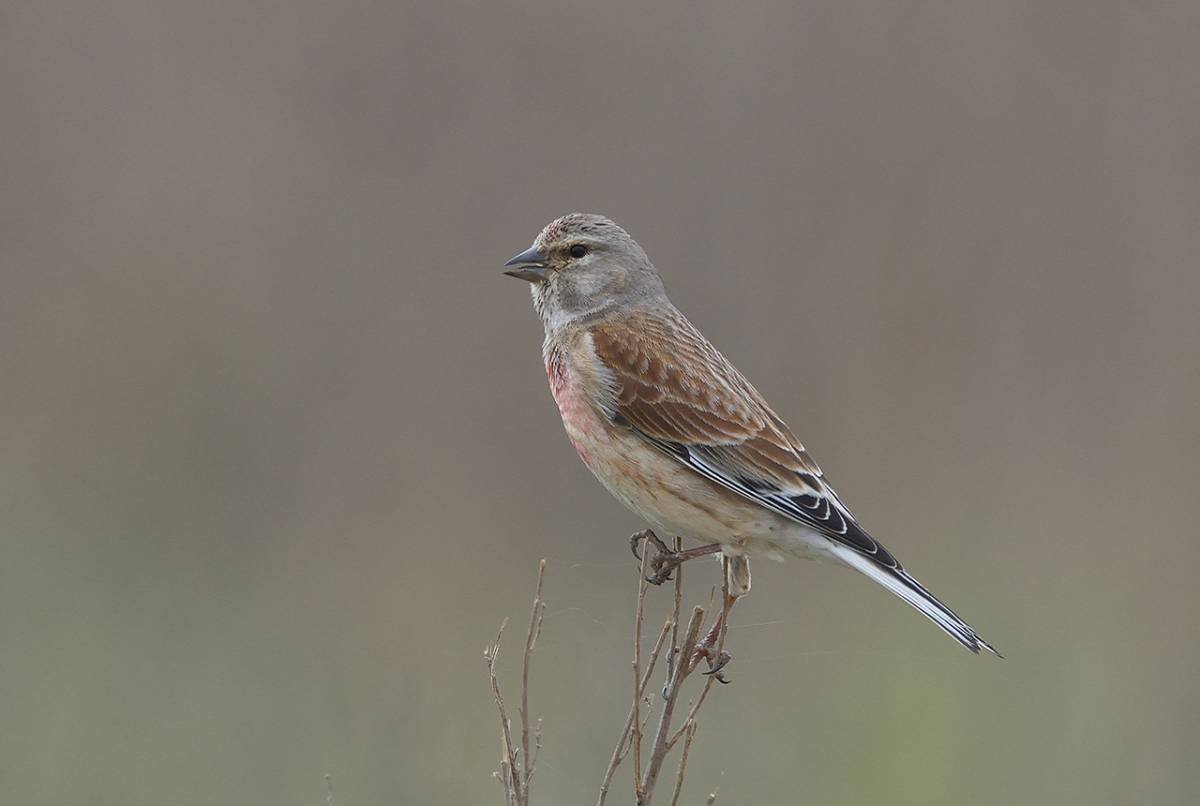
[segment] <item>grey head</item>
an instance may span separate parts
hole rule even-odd
[[[549,331],[583,319],[591,319],[612,311],[658,305],[666,299],[661,279],[640,245],[622,228],[607,218],[595,214],[573,213],[554,220],[541,231],[531,247],[508,261],[506,274],[530,282],[535,308]]]

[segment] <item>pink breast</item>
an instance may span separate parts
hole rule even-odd
[[[577,382],[563,357],[555,350],[550,353],[546,362],[546,370],[552,393],[558,407],[569,438],[581,459],[590,466],[593,459],[590,452],[581,443],[581,438],[603,436],[604,432],[603,424],[598,420],[581,384]]]

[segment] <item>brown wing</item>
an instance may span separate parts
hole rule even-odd
[[[610,386],[602,408],[614,423],[629,428],[660,450],[705,477],[769,509],[814,529],[840,546],[847,562],[895,593],[971,651],[997,652],[958,616],[913,578],[883,546],[859,526],[805,449],[746,379],[677,311],[638,314],[623,318],[619,324],[598,323],[589,330],[597,358],[606,369]]]
[[[651,444],[711,480],[862,553],[889,568],[901,567],[888,551],[862,529],[826,481],[818,465],[761,396],[730,362],[681,314],[674,310],[663,313],[635,313],[616,323],[598,323],[589,329],[596,356],[610,374],[611,396],[602,404],[606,414],[616,423],[633,430]]]

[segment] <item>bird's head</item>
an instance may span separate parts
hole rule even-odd
[[[558,328],[580,318],[600,314],[609,310],[652,303],[664,296],[663,284],[642,248],[624,229],[605,217],[593,214],[573,213],[554,220],[544,228],[530,247],[507,262],[505,274],[530,282],[535,307],[548,328]]]

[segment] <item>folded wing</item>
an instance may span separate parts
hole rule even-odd
[[[597,324],[590,331],[593,347],[611,379],[611,396],[602,404],[608,417],[636,431],[650,443],[711,480],[894,569],[900,565],[887,550],[861,528],[824,477],[820,467],[752,385],[678,312],[670,315],[639,313],[617,325]]]
[[[600,322],[588,330],[608,385],[599,405],[613,422],[633,430],[649,443],[710,480],[826,536],[841,559],[898,595],[971,651],[987,650],[998,655],[974,630],[912,577],[888,550],[861,528],[825,478],[819,466],[752,385],[678,311],[633,314],[618,325]]]

